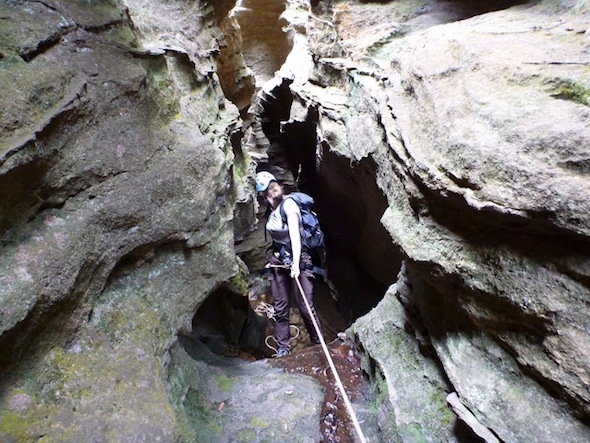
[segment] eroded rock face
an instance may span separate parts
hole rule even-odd
[[[288,22],[282,15],[289,2],[285,0],[240,0],[232,15],[240,26],[243,44],[244,55],[247,66],[256,73],[256,83],[259,88],[272,78],[275,72],[280,69],[292,47],[292,42],[283,28],[287,26]]]
[[[0,150],[0,365],[2,372],[0,435],[1,441],[32,441],[42,437],[58,441],[120,440],[151,441],[176,441],[188,432],[178,422],[170,397],[166,365],[168,350],[178,334],[190,334],[193,314],[208,294],[238,273],[232,217],[246,171],[243,154],[234,164],[234,154],[240,154],[238,110],[225,99],[218,80],[214,55],[219,52],[217,14],[221,13],[205,3],[149,2],[41,2],[13,1],[0,4],[2,23]],[[225,3],[225,15],[233,4]]]
[[[239,412],[241,389],[223,384],[233,376],[242,383],[259,381],[250,369],[208,356],[194,363],[191,321],[206,297],[221,292],[241,293],[244,285],[233,241],[241,241],[242,254],[254,242],[246,237],[255,221],[248,155],[241,151],[239,109],[243,111],[255,86],[249,68],[261,79],[246,143],[252,155],[293,188],[296,184],[315,196],[333,257],[327,269],[352,319],[371,311],[351,328],[379,394],[377,419],[384,441],[462,441],[460,426],[443,401],[452,390],[487,431],[505,441],[589,441],[589,376],[588,145],[589,140],[588,9],[584,2],[485,2],[385,1],[375,2],[337,1],[243,2],[243,7],[266,17],[265,26],[257,30],[253,16],[228,16],[234,2],[72,1],[9,1],[0,5],[0,84],[0,243],[0,440],[12,441],[61,440],[193,441],[211,429],[195,428],[223,411],[225,402]],[[314,441],[318,430],[318,386],[303,378],[305,431],[293,440]],[[232,433],[283,432],[277,415],[275,428],[253,416],[227,423],[216,435],[231,440]],[[237,30],[240,19],[253,32],[241,40]],[[289,380],[272,371],[277,385]],[[285,419],[293,432],[298,422]],[[255,252],[252,263],[264,263]]]
[[[313,443],[321,440],[319,421],[321,401],[323,395],[321,386],[311,378],[300,374],[286,373],[282,369],[273,367],[267,360],[249,362],[245,360],[228,358],[213,354],[204,345],[189,341],[184,348],[177,345],[171,350],[170,375],[173,390],[180,390],[183,394],[174,396],[181,405],[178,409],[183,409],[187,412],[178,418],[190,431],[185,441],[215,441],[224,442],[258,440]]]
[[[366,359],[371,358],[380,363],[375,369],[374,378],[374,390],[379,393],[377,397],[379,412],[378,419],[384,434],[388,435],[391,441],[411,441],[418,436],[423,436],[428,441],[462,441],[454,432],[458,425],[456,417],[447,407],[445,396],[450,387],[444,375],[434,360],[424,353],[426,340],[419,329],[417,317],[404,308],[400,298],[405,299],[411,292],[407,276],[403,270],[399,275],[399,279],[390,287],[377,307],[354,323],[349,330],[362,345],[366,352]],[[415,327],[415,335],[408,334],[409,327]]]
[[[355,219],[369,232],[373,217],[360,214],[377,210],[393,241],[389,246],[377,242],[375,253],[354,251],[351,255],[360,268],[375,270],[381,256],[396,257],[392,266],[399,268],[403,256],[407,257],[407,272],[413,289],[405,307],[416,310],[451,386],[439,388],[454,390],[480,421],[504,441],[560,440],[564,428],[571,442],[588,440],[590,365],[590,337],[588,333],[589,191],[587,147],[590,141],[588,51],[589,10],[582,2],[568,4],[499,2],[484,10],[473,10],[459,2],[319,2],[306,22],[300,9],[291,16],[307,38],[298,40],[264,100],[276,99],[275,91],[286,83],[291,93],[282,123],[269,126],[267,148],[270,167],[310,187],[322,204],[317,212],[329,214],[347,206],[357,208]],[[390,375],[400,368],[384,353],[366,345],[386,379],[393,405],[403,382]],[[359,203],[371,201],[372,189],[367,189],[365,171],[367,162],[375,162],[375,180],[387,201],[387,208]],[[346,217],[334,217],[327,233],[350,230]],[[371,277],[388,286],[394,273],[383,269]],[[352,172],[342,174],[335,157],[352,164]],[[419,430],[427,441],[437,441],[437,433],[423,427]],[[359,335],[361,342],[373,343],[369,324]],[[543,417],[543,426],[536,427],[525,424],[532,417]],[[383,339],[398,337],[403,321]],[[298,136],[301,143],[286,150],[290,140]],[[343,196],[325,190],[348,189]],[[392,426],[408,425],[396,418]],[[310,135],[300,136],[303,127]]]

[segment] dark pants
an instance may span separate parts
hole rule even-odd
[[[319,344],[320,340],[314,326],[310,315],[314,315],[321,334],[321,327],[313,305],[313,273],[308,269],[302,269],[299,278],[303,291],[311,309],[311,313],[309,312],[300,292],[297,283],[290,276],[290,268],[272,268],[271,277],[271,287],[276,320],[275,329],[275,337],[280,348],[290,349],[290,320],[289,316],[290,312],[290,296],[293,292],[295,300],[300,311],[305,325],[308,331],[312,344]],[[306,253],[302,253],[300,262],[302,267],[311,267],[311,257]],[[275,265],[280,263],[274,256],[269,262]]]

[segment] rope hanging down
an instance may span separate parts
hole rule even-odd
[[[299,278],[295,278],[298,288],[307,308],[317,333],[325,355],[333,373],[336,383],[340,390],[358,436],[361,443],[367,443],[363,433],[355,413],[349,400],[329,352],[317,322],[315,312],[311,308],[300,283]]]

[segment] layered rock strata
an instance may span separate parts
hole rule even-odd
[[[405,327],[417,332],[443,371],[436,391],[441,399],[453,391],[478,420],[502,441],[559,441],[565,434],[570,442],[588,440],[590,336],[588,332],[589,270],[588,146],[590,141],[588,54],[589,11],[583,2],[522,4],[500,1],[483,10],[458,2],[378,2],[331,1],[319,3],[307,13],[291,9],[295,46],[264,99],[277,99],[276,89],[288,87],[287,110],[270,132],[268,154],[271,167],[310,189],[321,203],[319,213],[329,214],[349,208],[353,218],[338,217],[329,221],[328,234],[373,232],[378,217],[393,239],[389,245],[374,241],[360,250],[355,246],[347,249],[355,267],[387,287],[405,256],[411,297],[396,297],[416,318],[417,327],[402,319],[375,335],[374,327],[400,310],[390,301],[381,303],[376,321],[359,320],[353,330],[375,364],[385,380],[393,414],[382,416],[384,429],[396,429],[399,435],[417,432],[427,441],[439,441],[440,430],[409,426],[423,418],[415,406],[400,403],[400,394],[407,385],[398,371],[414,371],[398,363],[385,343],[399,341]],[[375,191],[367,182],[366,171],[372,162],[374,179],[387,203],[367,205]],[[359,229],[351,230],[348,220],[358,220]],[[388,270],[381,257],[391,257]],[[288,144],[298,136],[298,146]],[[350,168],[335,167],[344,161]]]
[[[319,388],[307,379],[296,380],[307,396],[277,395],[273,423],[250,413],[256,409],[251,400],[259,380],[256,368],[276,386],[293,381],[259,363],[253,369],[194,350],[193,317],[206,298],[222,294],[246,295],[245,268],[236,257],[235,240],[245,254],[255,219],[249,155],[274,171],[291,188],[296,185],[315,196],[328,239],[329,273],[351,319],[361,317],[348,331],[364,355],[364,367],[374,380],[377,422],[383,441],[464,441],[476,434],[503,441],[589,441],[590,344],[588,322],[590,291],[587,147],[589,143],[588,9],[585,2],[443,2],[427,1],[358,2],[349,0],[272,2],[264,13],[266,29],[257,36],[238,33],[254,27],[244,11],[262,11],[261,2],[247,1],[232,15],[233,2],[139,1],[14,1],[0,5],[0,82],[3,86],[0,130],[0,440],[115,441],[193,441],[200,438],[260,438],[273,435],[307,441],[317,439]],[[307,427],[279,415],[296,398]],[[242,152],[239,111],[251,121],[245,139],[250,155]],[[445,402],[446,397],[472,427],[466,429]],[[248,116],[246,112],[252,91],[258,94]]]
[[[1,441],[129,441],[175,441],[192,436],[184,411],[191,403],[182,403],[190,385],[171,388],[183,367],[168,367],[169,350],[179,335],[191,335],[193,315],[206,297],[222,284],[238,294],[244,292],[232,280],[241,271],[233,249],[235,204],[241,203],[242,224],[235,232],[247,231],[254,218],[252,197],[242,190],[248,165],[239,145],[240,122],[237,108],[225,98],[216,71],[216,57],[227,44],[218,25],[234,4],[230,2],[160,2],[74,1],[13,1],[0,4],[0,81],[2,88],[0,119],[0,366],[2,372],[0,432]]]

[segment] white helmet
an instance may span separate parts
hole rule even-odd
[[[256,192],[265,192],[272,181],[277,181],[275,177],[270,172],[266,171],[262,171],[256,174]]]

